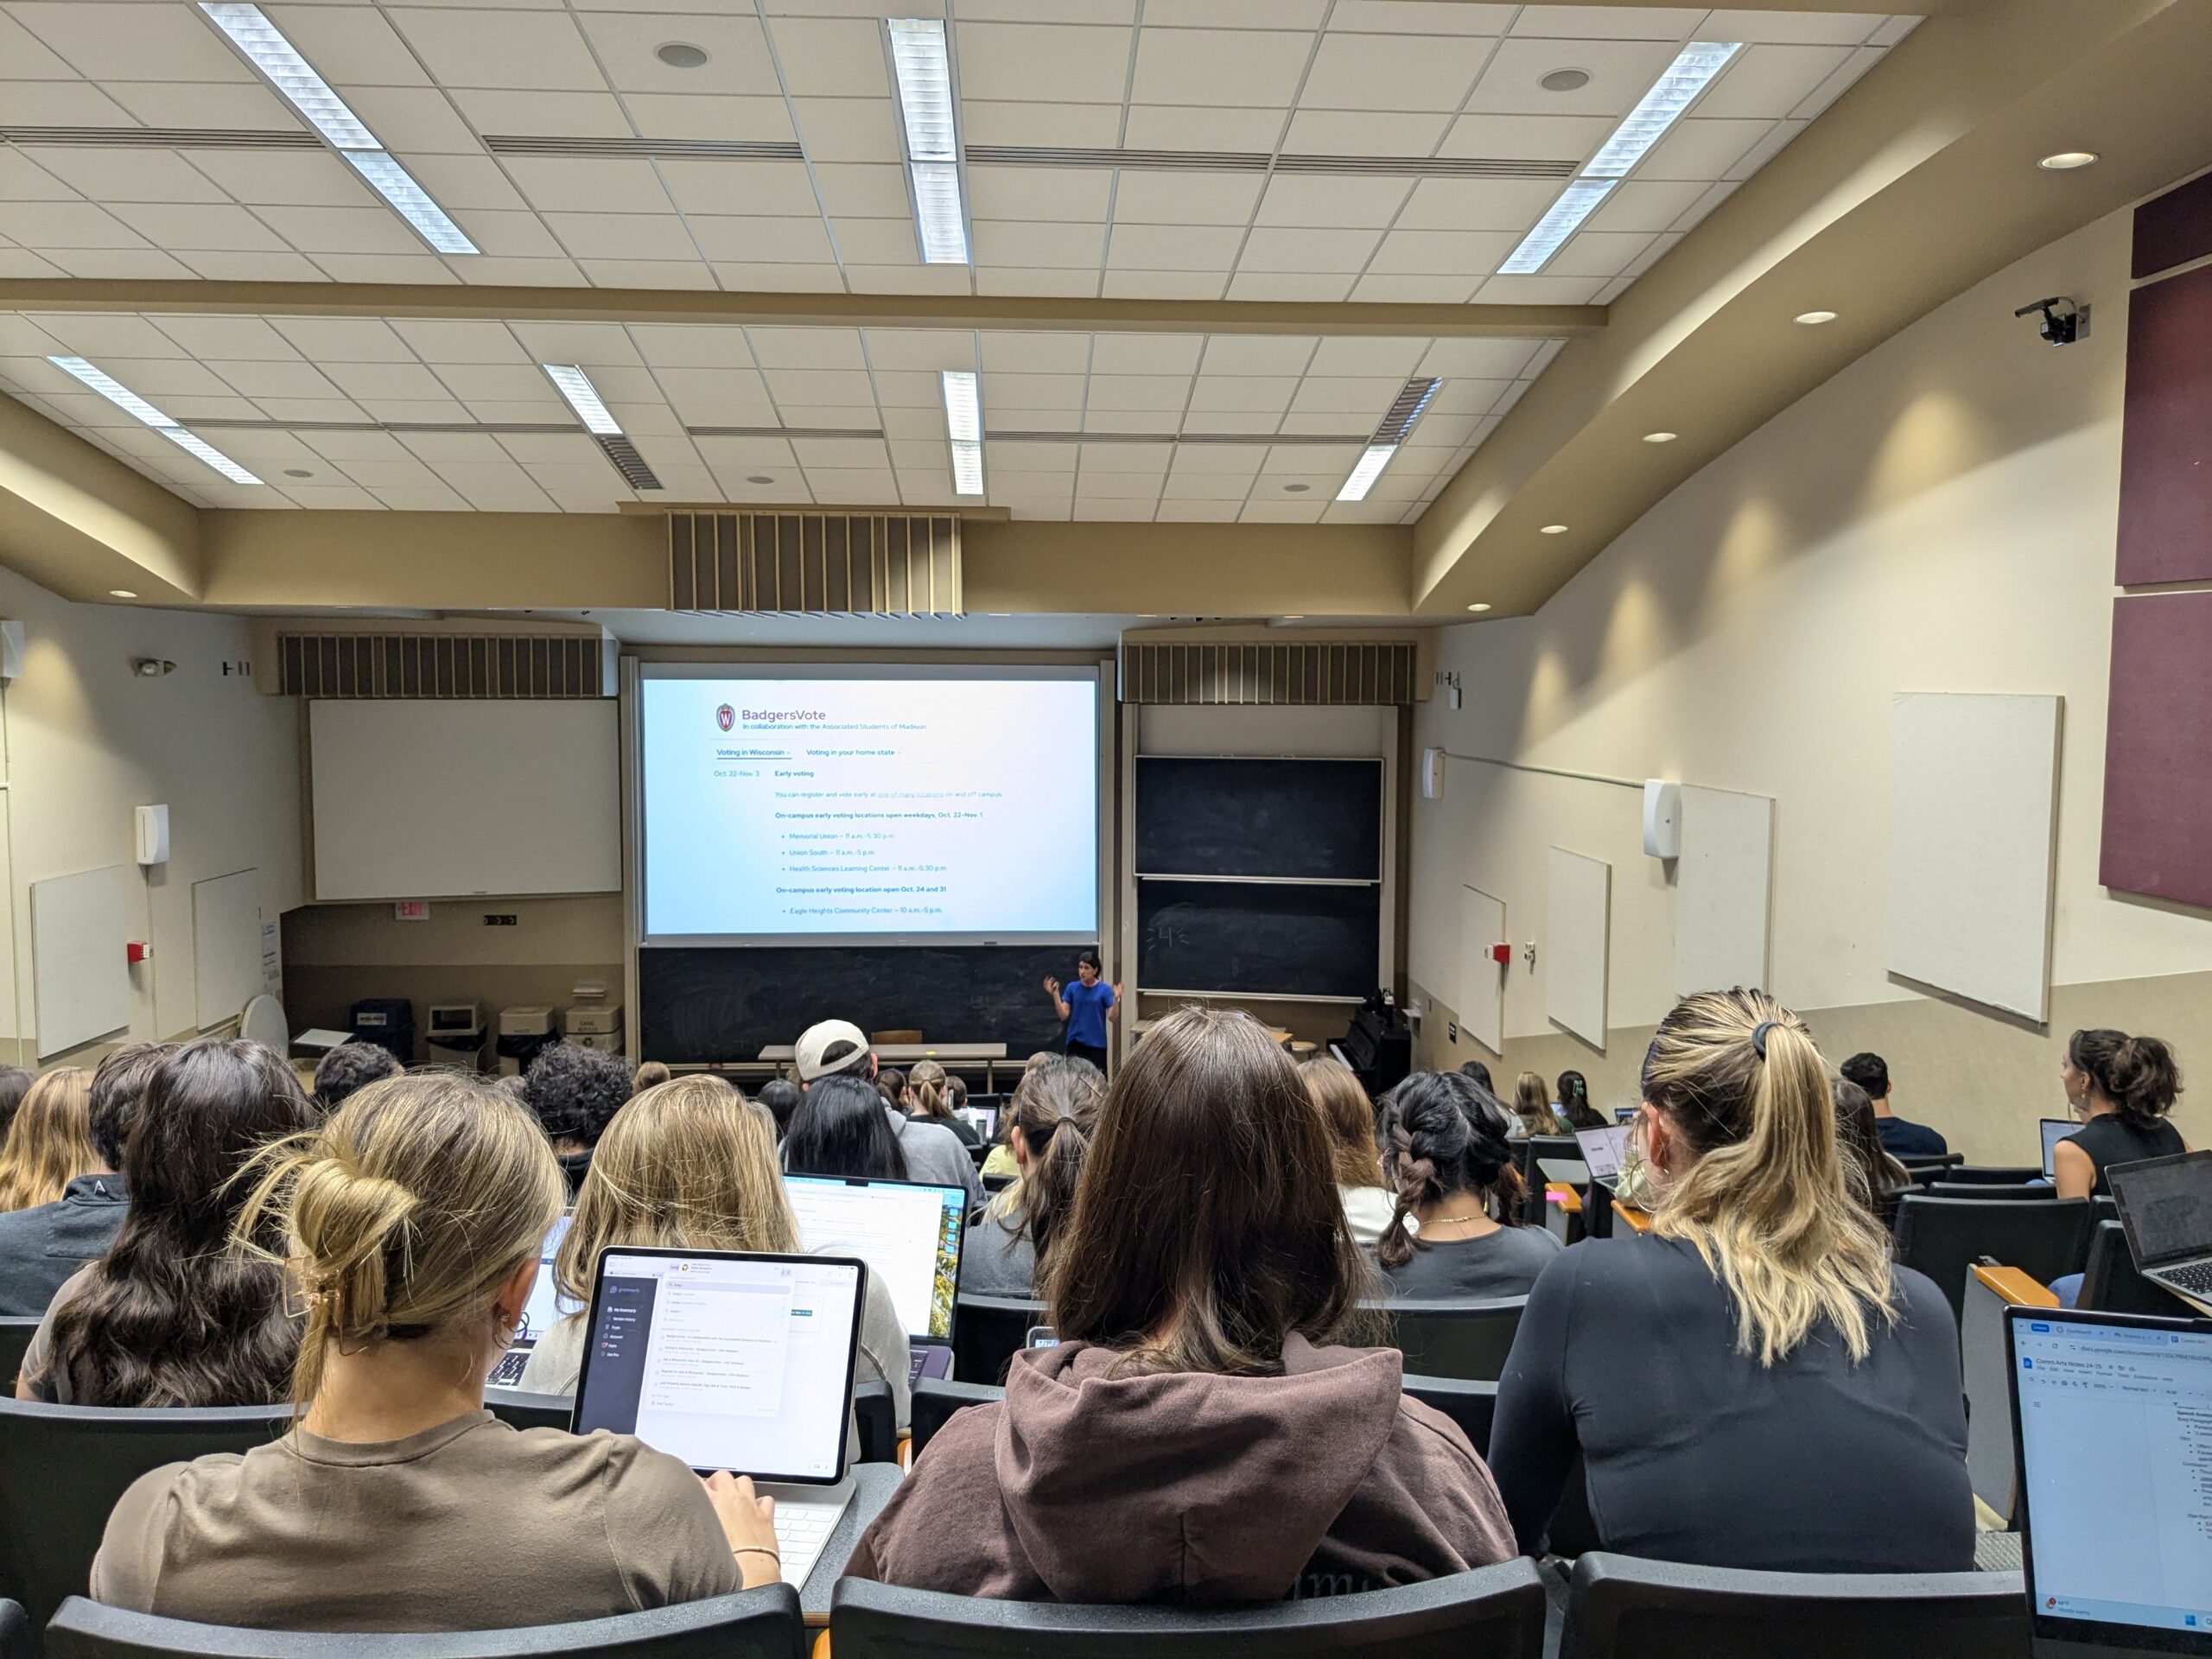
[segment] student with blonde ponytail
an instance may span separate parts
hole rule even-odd
[[[1536,1553],[1578,1451],[1603,1548],[1646,1557],[1725,1567],[1847,1572],[1961,1571],[1972,1567],[1974,1529],[1955,1324],[1942,1293],[1921,1274],[1895,1267],[1840,1152],[1826,1065],[1802,1020],[1760,992],[1738,990],[1692,995],[1663,1019],[1643,1067],[1643,1103],[1633,1133],[1655,1192],[1652,1235],[1588,1242],[1555,1260],[1534,1287],[1502,1381],[1491,1446],[1492,1466],[1523,1550]]]
[[[597,1618],[731,1592],[779,1578],[772,1506],[725,1473],[703,1484],[680,1463],[627,1436],[511,1428],[483,1408],[484,1377],[504,1349],[531,1294],[542,1236],[564,1205],[564,1183],[543,1132],[528,1111],[488,1085],[457,1074],[418,1074],[377,1081],[353,1096],[321,1127],[265,1151],[232,1232],[243,1249],[274,1232],[304,1319],[293,1388],[300,1408],[291,1433],[244,1454],[217,1454],[156,1470],[135,1483],[115,1508],[90,1577],[92,1596],[112,1605],[201,1623],[304,1631],[445,1631],[512,1628]]]
[[[984,1214],[969,1226],[963,1250],[961,1289],[973,1294],[1011,1297],[1034,1295],[1040,1267],[1072,1209],[1075,1193],[1096,1128],[1103,1078],[1090,1065],[1055,1055],[1025,1074],[1007,1109],[1007,1141],[1020,1175],[1017,1183],[995,1196]]]

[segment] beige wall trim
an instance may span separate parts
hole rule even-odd
[[[17,278],[0,280],[0,311],[265,315],[978,329],[987,331],[1361,335],[1549,339],[1591,334],[1605,327],[1605,307],[1584,305],[1383,303],[878,295],[449,285]]]
[[[205,573],[197,510],[156,483],[16,400],[0,395],[0,555],[8,565],[59,594],[72,599],[105,599],[113,588],[127,588],[149,602],[198,598]]]
[[[1917,317],[2005,264],[2202,165],[2212,148],[2212,102],[2202,95],[2202,66],[2212,58],[2212,8],[2180,0],[2110,0],[2088,9],[2060,0],[1993,0],[1925,23],[1612,305],[1604,333],[1572,341],[1415,525],[1414,592],[1422,612],[1447,617],[1481,600],[1501,615],[1530,613],[1652,505],[1772,416]],[[2103,161],[2075,174],[2043,173],[2035,160],[2088,134]],[[1841,314],[1824,328],[1796,327],[1794,315],[1817,308]],[[1646,445],[1643,433],[1678,432],[1679,442]],[[1569,534],[1537,536],[1551,520],[1571,524]]]

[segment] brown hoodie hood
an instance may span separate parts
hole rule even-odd
[[[1018,1356],[1002,1404],[961,1413],[938,1438],[865,1540],[849,1571],[918,1587],[1071,1602],[1252,1602],[1412,1582],[1510,1557],[1513,1538],[1487,1471],[1449,1421],[1401,1395],[1401,1356],[1394,1350],[1317,1349],[1293,1336],[1280,1377],[1231,1377],[1209,1374],[1114,1374],[1118,1355],[1078,1344]]]

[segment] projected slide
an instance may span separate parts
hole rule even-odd
[[[652,939],[941,934],[1091,940],[1097,929],[1097,678],[646,677],[640,683],[645,933]]]

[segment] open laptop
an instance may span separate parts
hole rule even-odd
[[[998,1115],[998,1108],[970,1106],[957,1109],[956,1115],[968,1122],[988,1142],[995,1140]]]
[[[722,1470],[749,1476],[777,1504],[775,1524],[784,1581],[802,1586],[851,1500],[854,1488],[845,1467],[847,1424],[853,1395],[867,1266],[852,1258],[613,1247],[602,1253],[595,1271],[588,1335],[571,1420],[572,1431],[628,1433],[703,1474]]]
[[[2082,1126],[2080,1122],[2071,1119],[2045,1119],[2040,1120],[2042,1154],[2042,1171],[2045,1179],[2055,1179],[2055,1152],[2058,1144],[2079,1132]]]
[[[858,1178],[785,1175],[785,1187],[805,1248],[860,1257],[884,1281],[909,1339],[910,1385],[925,1376],[942,1379],[951,1375],[953,1328],[969,1195],[963,1187]]]
[[[1630,1133],[1630,1126],[1621,1124],[1607,1128],[1575,1130],[1575,1137],[1581,1148],[1584,1160],[1591,1179],[1605,1182],[1609,1186],[1618,1178]]]
[[[2007,1309],[2008,1371],[2020,1479],[2023,1555],[2034,1652],[2040,1659],[2107,1659],[2152,1654],[2212,1655],[2212,1535],[2204,1526],[2202,1482],[2212,1456],[2212,1325],[2203,1322],[2016,1306]]]
[[[2200,1301],[2212,1299],[2212,1150],[2156,1158],[2107,1166],[2107,1174],[2138,1272],[2170,1290]]]
[[[554,1280],[554,1261],[570,1224],[570,1216],[564,1214],[556,1219],[541,1243],[538,1274],[520,1322],[509,1345],[486,1381],[489,1386],[518,1387],[525,1365],[537,1344],[560,1318],[575,1310],[572,1305],[563,1305]]]

